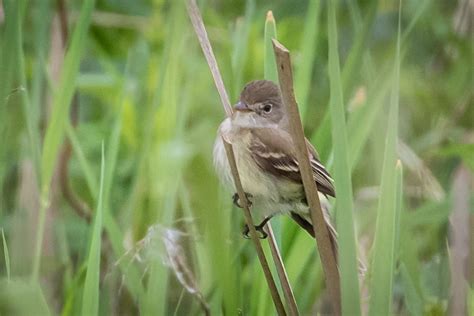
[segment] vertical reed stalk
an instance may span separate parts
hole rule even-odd
[[[273,232],[272,227],[269,222],[266,226],[268,233],[269,240],[269,244],[275,266],[276,266],[277,271],[286,301],[288,305],[289,315],[299,315],[299,313],[292,287],[289,282],[288,274],[287,274],[277,242]]]
[[[340,286],[339,273],[336,261],[336,255],[333,251],[329,237],[329,233],[325,223],[317,191],[316,183],[313,178],[312,171],[310,164],[302,125],[293,89],[293,77],[289,52],[287,49],[276,40],[273,40],[273,46],[277,63],[277,67],[279,78],[280,89],[289,119],[291,136],[296,148],[296,154],[298,162],[306,196],[311,212],[310,212],[318,248],[326,278],[326,285],[330,294],[334,314],[341,315],[340,294]]]
[[[271,223],[267,222],[267,227],[269,239],[268,240],[274,263],[278,274],[285,299],[288,305],[289,313],[291,315],[299,315],[298,309],[292,288],[289,282],[288,276],[279,250],[277,240],[275,237]],[[272,11],[268,11],[266,17],[264,33],[264,79],[276,82],[278,79],[278,75],[276,67],[275,56],[273,53],[272,44],[272,39],[277,39],[276,23]]]

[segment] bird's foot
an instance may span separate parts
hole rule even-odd
[[[243,208],[243,207],[240,203],[240,199],[238,195],[238,193],[234,193],[233,198],[232,196],[233,204],[239,208]],[[252,194],[245,192],[246,200],[247,198],[248,206],[251,207],[252,205],[251,197],[252,198],[253,198]]]
[[[259,235],[258,237],[261,239],[265,239],[269,236],[268,235],[264,230],[262,226],[257,225],[256,224],[255,229]],[[247,239],[250,239],[250,230],[248,226],[249,225],[245,225],[242,233],[243,237]]]
[[[257,236],[261,239],[265,239],[269,236],[268,235],[265,231],[264,228],[266,224],[271,218],[271,216],[268,216],[270,217],[266,217],[259,225],[254,226],[255,230],[259,233],[259,236]],[[249,239],[250,239],[249,233],[250,231],[248,225],[245,225],[242,233],[244,238]]]

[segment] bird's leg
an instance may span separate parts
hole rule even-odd
[[[264,220],[258,225],[254,226],[257,232],[261,233],[260,234],[259,238],[261,239],[265,239],[269,236],[268,235],[264,230],[264,227],[268,221],[272,218],[272,216],[268,216],[264,218]],[[242,233],[244,237],[244,238],[248,239],[250,238],[249,233],[249,229],[248,225],[245,225]]]
[[[240,203],[240,199],[238,195],[238,193],[234,193],[233,198],[232,196],[233,204],[239,208],[243,208],[243,207]],[[250,199],[253,197],[252,194],[245,192],[244,192],[248,202],[248,206],[251,207],[252,205],[252,203]]]

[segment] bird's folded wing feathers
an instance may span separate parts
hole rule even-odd
[[[283,177],[295,182],[302,182],[301,176],[299,170],[299,165],[296,156],[292,140],[289,134],[284,130],[273,128],[261,128],[252,130],[252,135],[249,147],[250,152],[252,157],[261,169],[278,177]],[[317,184],[318,191],[331,196],[335,196],[334,188],[331,177],[319,160],[316,152],[313,146],[306,140],[311,165],[313,173],[313,177]]]

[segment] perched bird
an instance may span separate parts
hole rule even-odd
[[[279,87],[271,81],[263,80],[257,80],[247,84],[241,93],[239,101],[234,107],[233,116],[225,119],[220,126],[217,138],[214,147],[214,164],[221,181],[236,192],[222,138],[232,144],[238,170],[243,188],[252,206],[252,215],[262,223],[254,227],[260,232],[263,239],[267,236],[262,227],[276,214],[287,214],[312,236],[314,234],[295,151],[295,147],[289,132],[289,123],[281,97]],[[336,197],[332,178],[320,161],[317,152],[307,139],[306,142],[314,179],[323,201],[326,196]],[[327,205],[323,205],[324,217],[330,233],[332,245],[336,247],[336,232],[331,224]],[[234,203],[239,206],[238,196],[234,193]],[[243,232],[248,238],[248,226]]]

